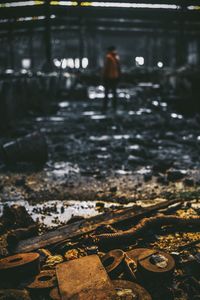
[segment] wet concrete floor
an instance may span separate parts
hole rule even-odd
[[[42,116],[30,115],[17,123],[16,127],[1,138],[2,143],[39,129],[46,135],[49,149],[49,159],[43,169],[38,170],[20,166],[14,166],[10,169],[2,164],[0,166],[0,198],[2,203],[24,202],[33,215],[48,225],[64,223],[73,215],[82,215],[87,217],[117,206],[134,203],[146,205],[167,199],[179,198],[188,199],[199,199],[200,191],[200,163],[199,158],[200,134],[199,130],[200,120],[198,116],[184,116],[174,110],[171,101],[152,85],[140,85],[132,87],[120,89],[117,110],[113,110],[111,104],[106,112],[102,112],[102,100],[103,94],[102,87],[90,87],[88,100],[59,100],[58,108],[54,115]],[[65,212],[62,217],[57,217],[60,210]],[[49,219],[45,218],[49,215]]]

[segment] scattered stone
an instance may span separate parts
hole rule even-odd
[[[62,256],[63,255],[57,255],[51,256],[52,255],[48,256],[46,262],[43,266],[43,269],[54,269],[56,265],[62,263],[64,260]]]
[[[64,257],[67,261],[76,259],[84,256],[87,255],[87,254],[88,253],[83,250],[79,248],[75,248],[77,249],[72,249],[67,251],[64,255]]]

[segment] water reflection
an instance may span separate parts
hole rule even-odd
[[[47,121],[58,122],[62,122],[66,119],[63,117],[51,116],[53,117],[40,117],[36,118],[36,121],[38,122]]]
[[[84,111],[82,115],[87,116],[91,116],[95,115],[95,112],[93,111],[85,111],[85,113]]]
[[[115,173],[119,175],[131,175],[132,173],[132,171],[125,170],[121,169],[122,170],[116,170]]]
[[[93,100],[96,99],[103,99],[105,95],[104,94],[104,88],[101,84],[100,86],[92,86],[88,88],[88,95],[89,99]],[[136,94],[135,88],[131,88],[134,90],[132,91],[131,92],[129,88],[123,88],[119,87],[117,90],[118,94],[118,98],[124,100],[128,100],[132,97],[131,96]],[[108,97],[110,98],[113,96],[109,93]]]
[[[157,101],[152,101],[152,104],[157,107],[158,105],[159,107],[159,102]]]
[[[101,136],[90,136],[89,140],[90,139],[92,141],[105,141],[110,140],[111,137],[107,135],[103,135]]]
[[[60,200],[49,201],[45,203],[31,204],[26,201],[20,200],[17,202],[19,206],[20,205],[25,206],[27,210],[31,215],[35,221],[41,221],[44,225],[53,227],[59,225],[57,224],[65,223],[69,220],[74,216],[91,217],[97,215],[104,210],[111,208],[116,208],[121,205],[116,203],[111,202],[95,201],[77,201],[73,200],[69,201],[58,201]],[[0,216],[3,212],[3,205],[6,204],[10,206],[16,203],[15,201],[11,201],[4,203],[0,203]],[[129,204],[130,207],[134,204]]]
[[[148,167],[143,167],[138,170],[137,171],[138,174],[143,175],[151,173],[151,169],[150,166],[146,166]]]
[[[77,164],[73,164],[69,162],[55,162],[54,164],[50,166],[50,170],[48,170],[47,174],[50,178],[51,177],[59,179],[65,178],[67,175],[72,174],[79,174],[80,172],[80,170]]]
[[[97,158],[100,159],[107,159],[111,157],[111,155],[110,154],[104,155],[99,154],[98,156],[97,154]]]
[[[63,102],[61,102],[57,105],[61,108],[64,108],[69,107],[69,102],[65,101]]]
[[[91,118],[93,120],[99,120],[106,119],[106,116],[104,115],[92,115]]]
[[[130,138],[130,135],[124,134],[126,135],[114,135],[113,137],[115,140],[128,139]]]
[[[175,119],[183,119],[183,116],[179,114],[173,113],[171,113],[171,117]]]
[[[140,146],[138,145],[131,145],[126,148],[129,150],[139,150],[140,148]]]

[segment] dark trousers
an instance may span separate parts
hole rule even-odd
[[[105,93],[104,101],[103,105],[104,109],[107,109],[108,103],[108,95],[110,91],[113,95],[112,102],[113,108],[116,108],[117,104],[117,89],[118,79],[104,79],[104,83]]]

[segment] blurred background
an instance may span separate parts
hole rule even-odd
[[[125,203],[143,200],[155,200],[180,197],[197,198],[200,191],[199,157],[200,93],[200,0],[182,0],[94,1],[0,0],[0,127],[1,137],[0,166],[1,178],[0,196],[3,202],[12,201],[41,201],[47,205],[46,200],[104,200]],[[112,45],[116,47],[119,55],[122,74],[118,86],[118,106],[114,112],[110,101],[107,111],[102,111],[104,92],[102,73],[107,48]],[[80,214],[81,202],[78,207],[72,214]]]

